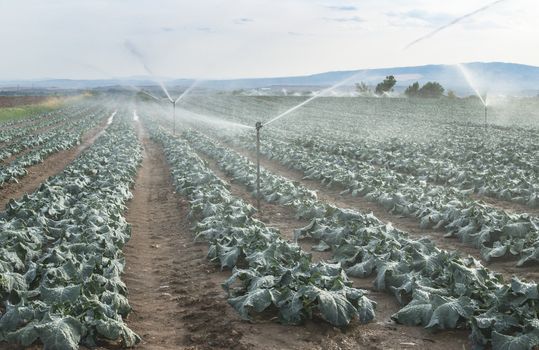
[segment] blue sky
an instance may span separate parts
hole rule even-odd
[[[539,65],[538,26],[539,6],[535,0],[508,0],[442,31],[435,36],[403,51],[402,47],[411,41],[460,16],[483,6],[491,0],[405,0],[204,0],[195,1],[105,0],[82,1],[75,0],[1,0],[0,5],[0,34],[2,49],[0,56],[0,80],[53,77],[62,78],[103,78],[146,74],[142,64],[125,49],[125,41],[133,43],[146,58],[147,63],[156,74],[169,77],[204,78],[225,78],[299,75],[336,70],[476,61],[503,61]]]

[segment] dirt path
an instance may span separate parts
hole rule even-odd
[[[477,194],[472,194],[471,197],[472,199],[482,201],[489,206],[490,206],[499,210],[503,210],[509,213],[516,214],[528,213],[533,216],[539,216],[539,208],[532,208],[528,206],[519,203],[508,201],[486,196],[482,196]]]
[[[206,261],[207,244],[194,243],[190,228],[192,224],[187,220],[188,210],[188,203],[174,194],[170,173],[161,148],[149,139],[143,129],[139,126],[139,137],[144,147],[144,159],[136,180],[133,199],[130,203],[126,219],[132,226],[132,237],[124,251],[126,256],[126,272],[123,278],[129,290],[129,301],[134,310],[127,320],[128,325],[144,339],[137,349],[242,349],[246,347],[241,342],[241,332],[235,329],[234,324],[241,322],[238,318],[228,314],[230,311],[220,284],[228,277],[228,273],[219,271],[210,263]]]
[[[3,210],[11,198],[16,199],[21,197],[26,193],[30,193],[34,191],[45,181],[51,176],[58,174],[84,150],[93,144],[98,134],[106,128],[106,120],[84,134],[79,145],[66,150],[55,153],[46,158],[44,162],[27,168],[27,175],[18,180],[20,182],[5,184],[0,190],[0,210]]]
[[[261,164],[267,170],[297,182],[309,189],[316,191],[320,200],[345,208],[351,208],[366,213],[371,212],[382,221],[388,223],[392,223],[395,228],[408,232],[411,237],[419,238],[422,237],[427,237],[433,241],[437,247],[447,250],[455,250],[465,255],[470,255],[479,260],[482,260],[478,250],[472,246],[462,243],[456,238],[444,238],[445,230],[420,229],[418,221],[414,218],[394,215],[378,204],[368,201],[364,197],[340,196],[340,189],[332,188],[322,185],[319,181],[315,180],[304,179],[302,172],[289,169],[285,166],[274,160],[262,157]],[[504,278],[508,280],[514,275],[529,280],[539,281],[539,271],[536,266],[516,267],[516,261],[512,259],[498,260],[489,263],[483,262],[487,267],[504,275]],[[252,161],[256,161],[255,155],[251,152],[247,150],[229,145],[232,149],[247,157]]]
[[[179,312],[179,307],[175,301],[178,295],[170,293],[175,272],[175,259],[179,254],[179,232],[186,229],[187,225],[181,220],[185,215],[185,204],[177,202],[174,197],[166,165],[155,145],[139,132],[139,137],[143,143],[144,148],[142,165],[138,173],[133,191],[134,197],[130,203],[126,218],[132,226],[132,236],[124,250],[126,258],[126,272],[123,278],[129,290],[129,301],[133,309],[128,319],[128,325],[144,339],[140,348],[155,349],[173,349],[182,343],[181,327],[177,327],[176,316]]]

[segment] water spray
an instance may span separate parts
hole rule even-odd
[[[332,91],[341,86],[357,78],[361,74],[365,73],[365,70],[360,70],[348,77],[321,91],[318,93],[295,106],[278,115],[270,120],[262,124],[262,126],[268,125],[283,117],[287,115],[318,98],[323,96],[327,93]]]
[[[437,33],[454,25],[481,12],[488,10],[492,7],[500,3],[507,1],[508,0],[498,0],[491,2],[476,10],[466,14],[454,19],[448,23],[442,26],[437,28],[430,32],[412,41],[402,48],[406,50],[411,47],[424,40],[428,39],[433,36],[437,34]]]
[[[257,163],[257,209],[260,213],[260,129],[264,126],[268,125],[288,115],[296,110],[318,98],[323,96],[327,93],[330,92],[352,80],[357,78],[359,75],[364,73],[364,70],[362,70],[354,73],[348,77],[325,89],[295,106],[292,107],[280,114],[275,117],[264,123],[260,122],[256,122],[255,126],[256,132]]]
[[[473,90],[477,96],[480,100],[484,107],[484,122],[485,130],[487,127],[488,107],[487,98],[487,94],[483,97],[476,86],[473,80],[466,67],[460,63],[456,65],[459,69],[468,84]]]
[[[178,101],[172,101],[173,109],[173,135],[177,134],[176,133],[176,102]]]
[[[158,101],[162,100],[160,99],[154,95],[150,93],[145,91],[146,90],[139,89],[135,87],[136,90],[142,93],[147,95],[148,96],[149,96]]]
[[[138,59],[140,63],[141,63],[145,70],[159,85],[169,100],[172,102],[172,99],[169,93],[161,79],[157,78],[153,71],[147,62],[147,58],[142,53],[132,42],[127,40],[124,42],[124,46],[128,51],[131,55]]]

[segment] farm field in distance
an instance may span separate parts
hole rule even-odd
[[[539,98],[502,98],[490,101],[486,117],[483,103],[476,98],[432,99],[355,97],[321,97],[275,121],[265,124],[309,97],[279,96],[242,96],[198,91],[182,98],[173,115],[171,106],[127,90],[70,98],[45,110],[26,110],[23,116],[0,121],[0,349],[116,349],[123,346],[139,349],[528,349],[539,346]],[[255,123],[260,121],[260,206],[257,210],[257,156]]]

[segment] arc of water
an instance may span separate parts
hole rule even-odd
[[[155,99],[156,100],[160,101],[161,99],[148,92],[145,92],[147,91],[140,89],[136,89],[139,91]]]
[[[349,82],[365,72],[364,69],[360,71],[356,72],[350,76],[343,80],[338,82],[335,84],[323,90],[311,97],[297,105],[291,108],[280,114],[268,121],[262,124],[262,126],[268,125],[289,114],[307,104],[320,97]]]
[[[167,97],[170,102],[174,102],[162,80],[157,78],[153,71],[150,67],[145,56],[141,52],[133,43],[127,40],[123,43],[125,47],[131,55],[137,58],[144,68],[147,73],[157,82]]]
[[[465,79],[470,87],[474,90],[475,93],[479,98],[484,106],[487,106],[486,96],[484,99],[482,95],[481,95],[474,82],[466,67],[464,67],[464,65],[460,63],[456,64],[456,65],[459,69]]]
[[[233,122],[217,117],[204,114],[197,113],[180,107],[177,108],[181,111],[180,118],[184,118],[189,120],[201,122],[205,122],[210,124],[226,126],[241,128],[248,129],[253,129],[255,127],[235,122]]]
[[[198,80],[195,80],[185,91],[181,93],[177,99],[176,98],[175,103],[179,102],[183,97],[184,97],[192,90],[202,81]]]
[[[458,23],[467,18],[474,16],[479,13],[485,11],[498,4],[508,0],[498,0],[491,2],[476,10],[466,14],[454,19],[448,23],[435,29],[432,31],[414,40],[402,48],[405,50],[418,43],[431,37],[435,35],[439,32],[452,26]]]

